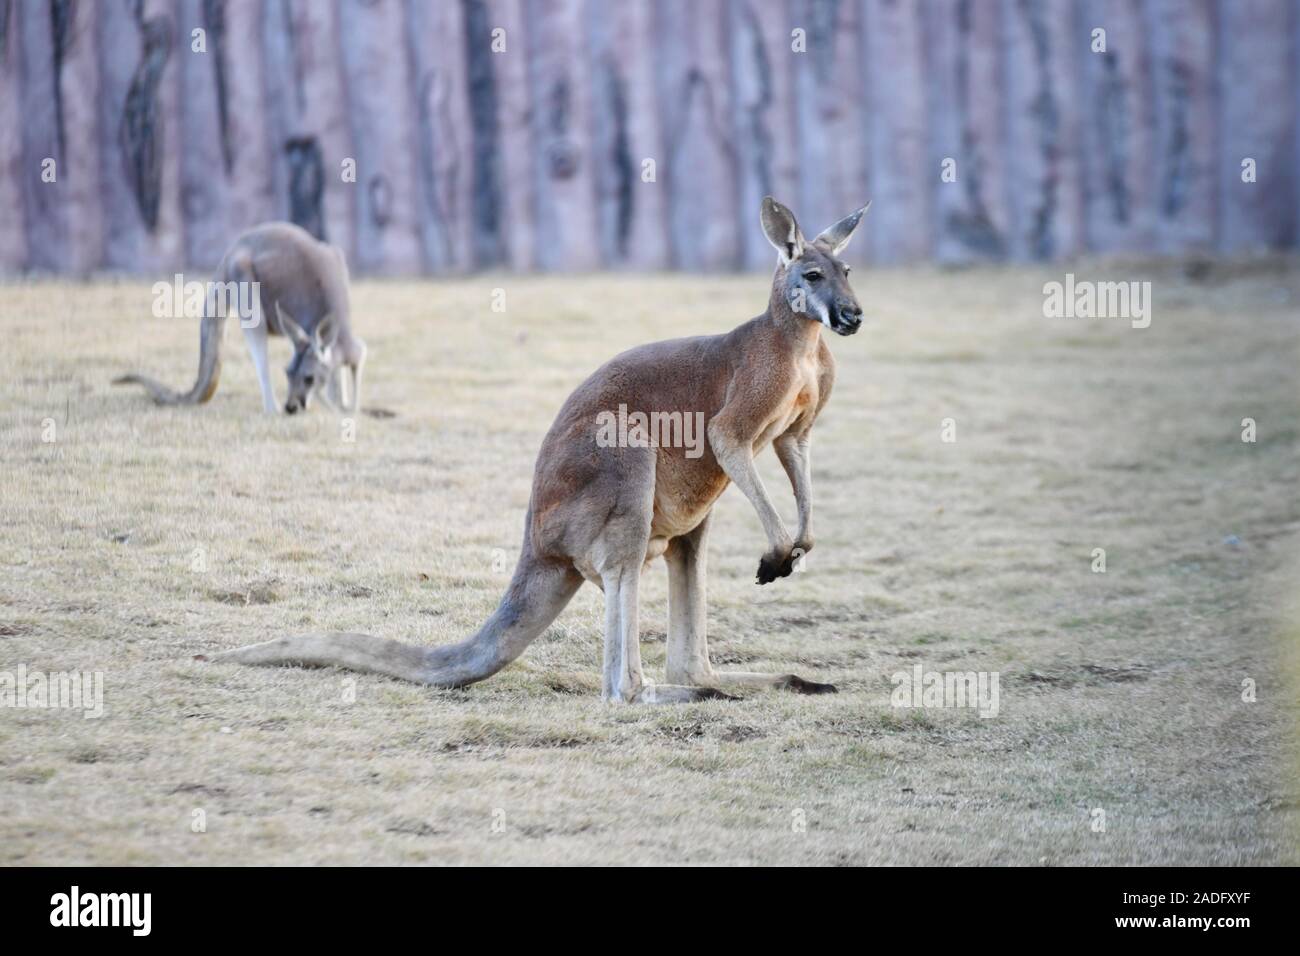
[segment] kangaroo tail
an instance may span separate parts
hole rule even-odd
[[[210,400],[217,388],[221,367],[220,351],[225,316],[205,316],[201,321],[199,370],[195,384],[188,392],[179,392],[150,377],[135,373],[124,375],[113,380],[113,384],[138,384],[143,386],[158,405],[172,405],[202,404]]]
[[[524,554],[498,607],[474,636],[456,644],[428,648],[370,635],[335,632],[289,636],[215,655],[212,660],[264,666],[289,665],[316,667],[329,666],[377,674],[436,687],[460,687],[485,679],[513,661],[562,611],[584,580],[570,566],[541,562],[529,554],[527,539]]]
[[[162,405],[178,405],[203,404],[210,400],[217,388],[222,364],[221,352],[226,316],[226,304],[219,301],[218,282],[209,283],[204,316],[201,321],[199,367],[195,383],[188,392],[179,392],[149,377],[135,373],[124,375],[113,380],[113,384],[139,384],[146,389],[155,403]],[[234,281],[253,279],[251,263],[245,254],[224,262],[220,274]]]

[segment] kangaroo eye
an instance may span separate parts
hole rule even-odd
[[[315,377],[311,375],[304,376],[304,382],[305,386],[310,387],[314,386]]]
[[[803,275],[806,280],[810,282],[815,282],[820,281],[823,277],[823,273],[818,270],[808,270]]]

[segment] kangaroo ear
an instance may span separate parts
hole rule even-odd
[[[337,338],[339,327],[333,313],[327,313],[316,326],[315,330],[316,348],[322,349],[333,346]]]
[[[793,213],[786,207],[768,195],[762,200],[760,219],[766,237],[779,253],[782,265],[786,265],[803,254],[805,241]]]
[[[277,299],[275,306],[281,327],[297,346],[308,344],[309,339],[306,333],[298,323],[283,310]]]
[[[828,249],[832,255],[838,255],[848,244],[860,224],[863,217],[871,205],[870,200],[866,205],[826,229],[814,240],[814,244],[821,245]]]

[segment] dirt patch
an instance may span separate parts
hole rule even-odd
[[[206,592],[209,599],[220,603],[238,606],[267,605],[275,603],[281,600],[281,596],[274,586],[267,584],[255,584],[239,589],[213,589]]]
[[[385,828],[385,832],[423,838],[445,835],[447,831],[439,829],[426,822],[413,819],[407,819],[398,821]]]
[[[755,727],[734,724],[727,727],[719,736],[720,740],[730,743],[739,743],[759,739],[767,736],[765,732]]]
[[[679,742],[697,741],[707,737],[707,724],[702,720],[697,719],[678,722],[661,724],[655,729],[655,734],[660,737]]]
[[[1148,681],[1152,676],[1153,670],[1150,665],[1139,663],[1115,665],[1106,665],[1094,663],[1082,664],[1041,671],[1029,671],[1024,673],[1006,675],[1011,683],[1020,682],[1027,684],[1068,688],[1080,685],[1099,685]]]
[[[561,694],[584,695],[599,694],[601,689],[599,681],[591,676],[583,674],[562,674],[550,673],[543,678],[543,684],[551,690]]]
[[[197,783],[183,783],[175,786],[166,792],[170,795],[183,794],[210,797],[224,797],[229,796],[230,792],[228,788],[223,786]]]

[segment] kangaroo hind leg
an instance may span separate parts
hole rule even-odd
[[[669,615],[666,670],[669,681],[722,691],[739,691],[747,689],[778,688],[806,694],[833,693],[837,689],[832,685],[811,681],[793,674],[773,674],[750,672],[714,672],[709,658],[706,621],[706,558],[709,517],[695,530],[671,542],[665,556],[669,577]]]
[[[602,575],[606,612],[602,698],[608,702],[649,704],[684,703],[713,699],[734,699],[717,688],[670,683],[658,684],[645,678],[642,671],[639,646],[639,581],[643,560],[638,559],[608,571]]]
[[[359,413],[361,409],[361,394],[362,376],[367,354],[367,349],[364,343],[359,340],[354,340],[354,345],[347,361],[347,367],[350,371],[351,379],[351,390],[350,401],[344,401],[346,410],[353,413]]]

